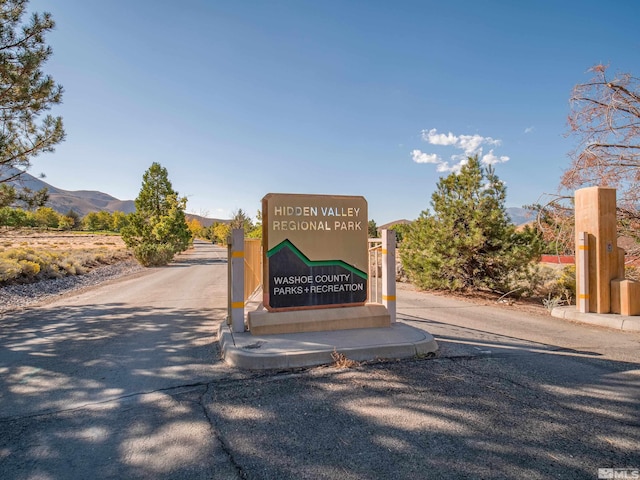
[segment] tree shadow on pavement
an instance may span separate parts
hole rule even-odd
[[[49,479],[94,478],[208,478],[211,471],[228,464],[227,457],[217,444],[200,400],[212,380],[229,372],[220,362],[215,328],[226,313],[225,309],[196,310],[152,307],[131,309],[117,303],[89,307],[63,307],[33,310],[12,315],[0,325],[0,468],[3,478],[45,478]]]
[[[503,357],[444,358],[374,363],[343,371],[333,368],[314,369],[298,374],[284,374],[238,382],[233,389],[215,389],[208,396],[209,413],[233,457],[241,464],[246,478],[323,479],[525,478],[530,479],[567,478],[597,478],[597,468],[640,466],[640,369],[639,364],[610,361],[578,353],[541,350]]]
[[[87,308],[63,307],[35,310],[3,320],[0,332],[0,466],[4,478],[86,479],[90,478],[411,479],[438,478],[595,478],[599,467],[632,467],[640,465],[640,365],[598,358],[586,352],[524,347],[520,339],[484,339],[483,349],[512,344],[517,354],[374,362],[350,369],[327,367],[281,372],[238,372],[220,363],[215,331],[227,312],[223,309],[196,310],[151,306],[135,310],[116,303]],[[476,346],[479,333],[459,331],[450,340]]]

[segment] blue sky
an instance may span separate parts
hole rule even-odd
[[[415,219],[428,206],[438,179],[455,169],[462,155],[476,153],[495,164],[497,174],[507,184],[507,207],[535,203],[544,193],[554,193],[574,141],[565,136],[571,87],[590,78],[589,68],[598,63],[610,64],[610,70],[638,74],[640,1],[632,0],[454,1],[246,0],[73,0],[61,1],[31,0],[30,10],[51,12],[57,25],[47,38],[55,53],[44,69],[65,89],[63,103],[51,112],[63,117],[68,139],[53,152],[34,159],[31,174],[45,173],[48,183],[67,190],[99,190],[124,200],[137,197],[144,171],[155,161],[166,167],[175,190],[188,198],[187,211],[224,219],[240,208],[254,215],[266,193],[362,195],[368,200],[369,216],[379,225],[400,218]]]

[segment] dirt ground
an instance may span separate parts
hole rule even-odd
[[[549,312],[544,305],[541,298],[535,297],[531,297],[515,299],[510,297],[504,298],[497,293],[483,292],[460,292],[438,291],[429,291],[430,294],[441,296],[447,296],[477,304],[491,306],[495,306],[509,310],[518,311],[545,316],[549,316]],[[402,288],[407,288],[416,289],[412,284],[400,284]]]

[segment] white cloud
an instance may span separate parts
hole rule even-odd
[[[494,149],[490,150],[488,154],[484,155],[481,160],[481,162],[487,165],[493,165],[499,163],[503,163],[509,161],[510,158],[507,156],[501,156],[499,157],[494,154],[492,150]]]
[[[428,131],[424,130],[422,132],[422,139],[433,145],[455,145],[459,142],[459,138],[450,132],[447,135],[443,134],[437,134],[437,129],[432,129]]]
[[[449,165],[448,162],[442,162],[437,165],[437,169],[435,169],[439,172],[448,172],[452,171],[452,169]]]
[[[413,161],[417,163],[440,164],[442,161],[437,154],[428,154],[424,153],[420,150],[415,149],[411,153]]]
[[[485,144],[497,146],[501,144],[500,140],[493,139],[492,137],[484,137],[477,134],[473,135],[455,135],[451,132],[446,134],[438,133],[437,129],[423,130],[420,137],[431,145],[450,146],[463,150],[466,155],[471,155],[480,154],[482,150],[481,146]]]
[[[497,146],[501,144],[501,140],[496,140],[490,137],[483,137],[477,134],[472,136],[468,135],[464,135],[460,136],[459,148],[463,149],[466,155],[480,155],[482,152],[482,145],[487,144]]]
[[[536,128],[532,126],[530,127],[525,128],[524,132],[525,134],[532,133],[535,129]]]
[[[458,172],[467,162],[467,157],[478,155],[483,163],[491,165],[508,161],[509,157],[495,155],[492,148],[487,155],[483,155],[483,145],[498,147],[502,144],[501,140],[490,137],[484,137],[478,134],[470,135],[456,135],[450,131],[447,134],[439,133],[436,128],[421,131],[421,139],[432,145],[452,147],[465,153],[455,153],[450,156],[452,165],[448,162],[441,159],[440,155],[433,153],[426,153],[419,150],[413,150],[411,154],[413,161],[417,163],[428,163],[437,165],[437,172]]]

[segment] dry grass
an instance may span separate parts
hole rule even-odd
[[[0,229],[0,285],[10,283],[28,283],[48,278],[57,278],[62,276],[83,274],[96,267],[116,263],[132,257],[120,237],[116,235],[31,230],[25,229]]]
[[[0,249],[29,247],[30,248],[60,251],[106,249],[111,250],[126,250],[126,247],[119,235],[100,234],[79,232],[62,232],[41,230],[21,229],[7,229],[0,227]]]
[[[350,359],[343,354],[334,349],[331,355],[334,362],[333,366],[336,368],[342,368],[340,369],[357,367],[361,364],[356,361]]]

